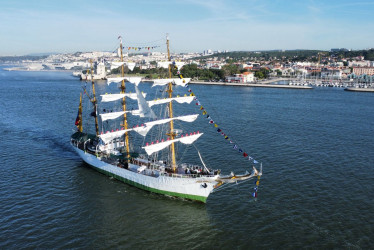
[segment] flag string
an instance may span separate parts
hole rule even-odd
[[[149,50],[154,49],[160,47],[159,45],[155,45],[153,46],[129,46],[123,47],[123,49],[132,50],[138,51],[145,50]]]
[[[227,133],[225,133],[213,119],[207,111],[205,107],[201,104],[199,100],[196,96],[192,91],[188,84],[187,84],[184,86],[190,94],[191,95],[196,97],[194,99],[196,103],[202,113],[206,118],[211,125],[216,129],[217,133],[220,133],[226,141],[227,141],[231,144],[233,149],[240,153],[242,156],[250,161],[254,164],[260,163],[254,159],[254,158],[250,156],[235,142],[231,139]],[[183,77],[179,70],[178,69],[178,74],[181,79],[183,79]]]

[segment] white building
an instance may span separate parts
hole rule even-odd
[[[235,74],[235,76],[227,76],[225,79],[226,82],[233,83],[243,83],[254,82],[254,74],[251,72],[245,72],[242,74]]]

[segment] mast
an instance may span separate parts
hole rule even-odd
[[[177,167],[176,162],[175,147],[174,142],[173,142],[170,147],[171,153],[171,160],[173,172],[175,172]],[[174,127],[173,120],[171,120],[170,123],[170,131],[167,135],[169,136],[171,140],[175,139]],[[171,60],[169,45],[169,39],[167,34],[166,40],[168,57],[168,61],[170,62]],[[173,89],[172,88],[172,82],[170,81],[168,85],[168,89],[167,91],[169,94],[169,98],[172,98]],[[173,118],[173,109],[172,100],[169,104],[169,118]],[[169,79],[171,79],[172,78],[171,65],[169,62],[168,68],[169,72]]]
[[[127,159],[129,162],[130,158],[129,139],[129,135],[127,131],[125,134],[125,143],[126,147]],[[123,53],[122,38],[123,37],[119,36],[120,42],[120,48],[121,58],[121,62],[123,62]],[[126,131],[128,128],[127,118],[127,114],[125,113],[124,114],[123,126]],[[126,89],[125,86],[125,80],[122,80],[121,87],[121,93],[124,94]],[[126,111],[126,99],[124,96],[122,100],[123,111]],[[124,77],[124,64],[122,64],[121,69],[121,77]]]
[[[97,103],[95,91],[95,86],[93,76],[93,64],[92,60],[90,60],[91,66],[91,78],[93,94],[93,99],[90,101],[93,103],[94,109],[95,125],[96,132],[96,136],[99,136],[98,117],[97,119]]]
[[[83,127],[82,122],[83,124],[82,117],[82,93],[80,93],[80,101],[78,113],[79,121],[78,126],[78,130],[79,132],[83,132]]]

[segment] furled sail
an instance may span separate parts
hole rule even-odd
[[[188,103],[188,104],[192,102],[194,98],[194,96],[183,96],[185,97],[180,97],[168,98],[156,100],[150,101],[147,102],[149,106],[150,107],[154,105],[162,104],[172,102],[170,101],[175,101],[179,103]]]
[[[184,79],[176,78],[173,78],[169,79],[155,79],[153,84],[152,87],[158,86],[162,86],[166,85],[171,82],[175,84],[180,86],[184,86],[190,82],[191,78],[182,78]]]
[[[163,149],[167,147],[173,143],[174,142],[180,142],[184,144],[191,144],[199,138],[204,133],[195,133],[197,134],[188,135],[176,139],[170,140],[165,141],[149,145],[142,147],[146,152],[149,156],[150,155]]]
[[[180,120],[186,122],[192,122],[196,120],[198,116],[198,114],[192,114],[194,115],[189,115],[177,117],[170,118],[147,122],[144,125],[146,126],[142,126],[134,128],[134,131],[138,133],[143,136],[147,136],[145,135],[150,131],[153,126],[157,125],[164,124],[171,121],[172,120]]]

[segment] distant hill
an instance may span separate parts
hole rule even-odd
[[[304,61],[308,60],[315,61],[318,59],[318,55],[320,54],[324,56],[331,56],[341,58],[352,58],[360,56],[364,56],[364,59],[367,60],[374,61],[374,49],[365,50],[345,51],[341,51],[335,52],[319,50],[306,50],[299,49],[295,50],[278,50],[256,51],[236,51],[221,53],[214,54],[214,55],[205,56],[195,59],[202,59],[215,57],[219,58],[225,58],[229,57],[234,61],[244,61],[254,59],[262,59],[266,60],[273,59],[279,59],[289,61]]]
[[[326,51],[318,50],[268,50],[266,51],[236,51],[223,53],[219,53],[209,56],[210,57],[214,56],[212,57],[224,58],[229,57],[233,59],[234,60],[250,60],[251,58],[256,59],[263,58],[266,60],[277,58],[278,59],[290,59],[288,60],[295,59],[304,60],[309,57],[317,57],[318,53],[322,52],[327,53]]]
[[[17,62],[25,60],[29,60],[34,61],[40,60],[45,58],[48,57],[47,55],[39,56],[25,55],[27,56],[6,56],[0,57],[0,63],[11,62]]]

